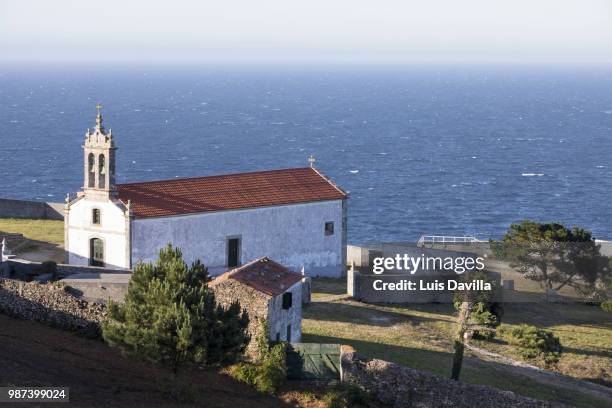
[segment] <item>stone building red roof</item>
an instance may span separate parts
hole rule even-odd
[[[209,285],[213,286],[228,280],[233,279],[258,291],[273,297],[277,296],[283,293],[292,286],[302,280],[302,275],[294,272],[282,265],[265,257],[250,262],[242,266],[229,271],[215,278]]]
[[[202,177],[123,184],[117,185],[118,197],[126,204],[130,199],[132,213],[137,218],[159,217],[195,213],[229,210],[319,201],[343,199],[347,197],[346,193],[313,168],[308,167]]]

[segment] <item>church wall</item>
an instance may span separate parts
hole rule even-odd
[[[74,265],[89,265],[90,239],[95,238],[101,238],[104,243],[104,258],[106,267],[115,268],[128,268],[126,257],[126,225],[124,211],[111,201],[98,201],[82,198],[71,205],[68,218],[68,263]],[[92,211],[95,207],[101,210],[101,224],[97,225],[92,225]]]
[[[300,342],[302,333],[301,323],[302,315],[302,282],[300,281],[289,288],[286,292],[292,292],[292,305],[288,310],[283,309],[283,294],[274,297],[269,303],[268,320],[269,338],[275,340],[277,337],[282,341]],[[287,339],[287,326],[291,324],[291,338]]]
[[[303,266],[308,276],[342,276],[344,272],[343,208],[342,200],[329,201],[199,214],[134,220],[132,226],[132,258],[134,263],[140,260],[149,261],[156,259],[160,248],[171,242],[182,249],[185,259],[190,262],[198,258],[209,267],[212,274],[224,272],[227,268],[227,237],[241,237],[240,260],[242,264],[257,258],[266,256],[299,272]],[[329,221],[334,221],[334,235],[325,235],[325,224]]]

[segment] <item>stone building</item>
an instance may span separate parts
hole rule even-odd
[[[209,285],[214,291],[218,302],[226,307],[237,300],[242,308],[246,309],[250,319],[248,330],[251,340],[247,350],[248,354],[256,353],[256,339],[262,328],[261,319],[265,319],[268,324],[268,338],[273,341],[282,341],[299,342],[301,338],[302,286],[302,275],[294,272],[276,262],[264,257],[227,272],[215,278]]]
[[[104,128],[99,109],[95,129],[86,131],[84,145],[84,182],[82,190],[74,197],[68,195],[65,210],[65,247],[69,264],[103,266],[108,268],[129,269],[138,261],[152,261],[157,258],[159,249],[169,243],[181,248],[187,263],[199,259],[208,266],[213,275],[238,266],[247,260],[268,256],[296,270],[304,269],[307,275],[343,276],[346,262],[346,224],[347,194],[311,165],[307,167],[201,177],[122,184],[115,184],[116,146],[112,131]]]

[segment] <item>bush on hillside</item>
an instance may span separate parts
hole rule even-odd
[[[466,279],[469,281],[475,281],[480,280],[490,283],[493,288],[493,291],[456,291],[454,295],[453,301],[455,309],[459,311],[462,303],[467,300],[472,302],[468,325],[473,338],[490,339],[494,337],[495,333],[495,328],[500,325],[504,310],[502,304],[493,301],[493,294],[498,286],[496,281],[492,279],[485,271],[472,272],[469,277],[465,276],[461,279]]]
[[[322,399],[326,408],[349,408],[366,407],[370,406],[368,394],[360,388],[354,385],[335,381],[330,384]]]
[[[493,329],[500,325],[503,312],[503,308],[499,303],[495,302],[491,303],[480,302],[475,304],[470,316],[472,323],[476,325],[473,331],[473,338],[480,339],[491,339],[495,336],[495,332]],[[484,329],[477,329],[479,325]],[[487,330],[484,328],[489,328],[492,330]]]
[[[600,306],[602,310],[609,312],[612,312],[612,300],[607,300],[603,302],[602,302]]]
[[[541,329],[531,325],[522,324],[522,325],[514,327],[501,326],[497,333],[510,344],[519,347],[519,351],[522,357],[526,359],[531,359],[542,358],[546,364],[555,363],[560,359],[562,351],[562,347],[558,337],[554,336],[552,332]]]
[[[271,394],[275,393],[287,381],[286,352],[286,344],[282,343],[271,346],[267,336],[268,332],[267,322],[263,319],[261,322],[262,327],[259,335],[256,340],[258,345],[259,357],[258,361],[254,362],[242,362],[230,368],[229,374],[237,380],[253,387],[262,393]]]

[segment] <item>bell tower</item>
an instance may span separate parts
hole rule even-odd
[[[88,129],[85,135],[85,141],[83,146],[84,154],[84,177],[83,192],[88,196],[104,198],[109,198],[116,195],[115,178],[115,157],[116,147],[113,138],[111,128],[107,131],[102,124],[103,120],[100,110],[103,107],[97,103],[96,127],[92,130]]]

